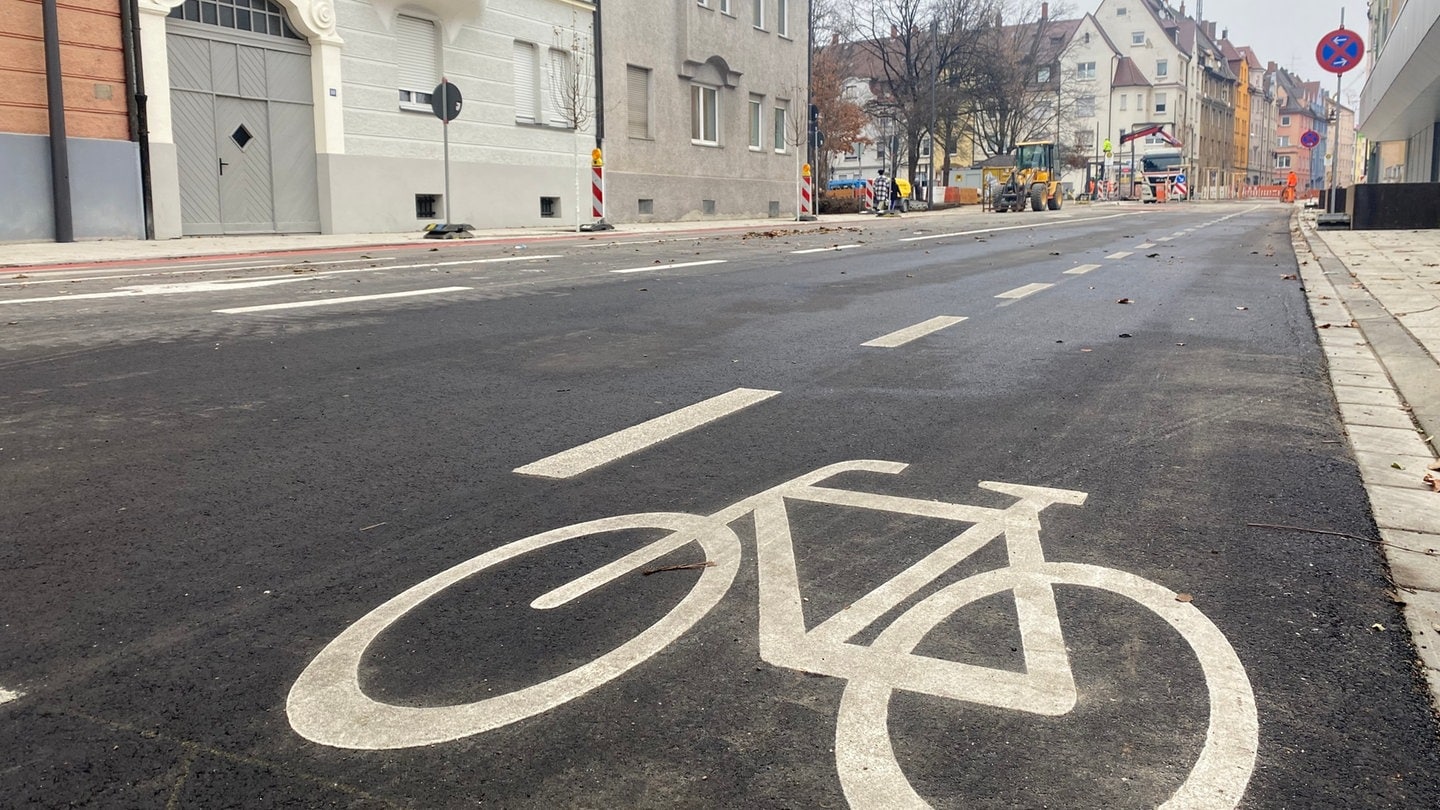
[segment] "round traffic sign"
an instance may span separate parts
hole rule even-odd
[[[442,121],[448,122],[458,117],[462,104],[462,96],[457,86],[443,79],[440,84],[436,86],[432,94],[431,101],[432,112]]]
[[[1317,46],[1316,53],[1317,61],[1322,68],[1333,73],[1342,74],[1359,66],[1365,52],[1364,42],[1358,33],[1344,28],[1340,28],[1325,35]]]
[[[1320,141],[1320,137],[1318,133],[1312,130],[1308,130],[1301,136],[1300,143],[1306,148],[1313,148],[1318,145]]]
[[[1178,185],[1185,185],[1187,181],[1186,175],[1182,173],[1176,175],[1174,182]]]

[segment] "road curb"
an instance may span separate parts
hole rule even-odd
[[[1380,544],[1416,652],[1417,666],[1428,684],[1432,710],[1440,720],[1440,518],[1440,497],[1423,484],[1424,467],[1436,460],[1435,451],[1419,432],[1430,423],[1440,424],[1440,413],[1415,409],[1405,392],[1423,386],[1417,398],[1429,401],[1429,387],[1437,381],[1424,379],[1424,371],[1397,341],[1396,330],[1405,330],[1359,282],[1352,272],[1329,248],[1299,210],[1291,218],[1291,234],[1298,267],[1342,420],[1380,532]],[[1437,499],[1432,506],[1416,508],[1417,499]]]

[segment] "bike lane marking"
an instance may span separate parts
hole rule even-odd
[[[1034,283],[1022,286],[995,296],[998,299],[1010,299],[1017,300],[1053,287],[1056,285],[1049,283]]]
[[[652,419],[514,469],[515,473],[555,479],[571,478],[685,433],[778,395],[780,391],[738,388],[731,391]]]
[[[1121,251],[1108,256],[1105,258],[1112,260],[1118,260],[1126,258],[1134,254],[1128,251]]]
[[[1063,272],[1064,274],[1077,275],[1084,275],[1103,266],[1099,264],[1084,264]]]
[[[633,268],[611,270],[610,273],[623,274],[656,271],[702,266],[726,263],[727,260],[710,260],[665,264],[659,264],[641,267]]]
[[[386,299],[402,298],[472,290],[472,287],[462,286],[456,286],[389,293],[322,299],[211,310],[219,314],[239,314],[337,305]]]
[[[866,347],[891,348],[897,348],[925,336],[965,321],[968,317],[956,316],[939,316],[911,326],[901,329],[861,344]]]

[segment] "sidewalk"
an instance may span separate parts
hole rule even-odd
[[[1369,496],[1392,577],[1436,707],[1440,709],[1440,497],[1425,480],[1436,459],[1436,445],[1440,438],[1440,231],[1350,231],[1317,229],[1314,212],[1298,209],[1292,233],[1309,304],[1328,363],[1338,405]]]

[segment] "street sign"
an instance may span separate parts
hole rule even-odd
[[[1365,52],[1363,41],[1358,33],[1341,27],[1325,35],[1320,41],[1316,50],[1317,61],[1322,68],[1333,73],[1342,74],[1358,67]]]
[[[1318,145],[1320,141],[1320,137],[1318,133],[1312,130],[1307,130],[1301,137],[1300,141],[1301,145],[1308,149],[1313,148]]]
[[[447,80],[443,80],[432,92],[431,103],[432,110],[436,117],[447,123],[458,117],[462,104],[461,94],[457,86]]]

